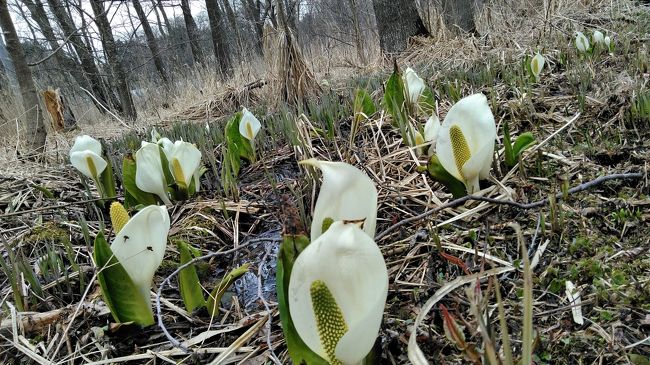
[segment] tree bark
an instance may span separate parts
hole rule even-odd
[[[474,17],[477,5],[475,0],[442,0],[442,5],[443,15],[447,28],[453,31],[457,31],[459,30],[477,35],[478,35],[476,28]]]
[[[181,0],[181,8],[186,27],[189,40],[194,62],[202,62],[204,58],[203,53],[200,47],[199,42],[199,36],[198,29],[194,20],[192,16],[191,11],[188,0]]]
[[[32,152],[41,153],[44,151],[46,138],[46,131],[39,102],[38,94],[21,45],[8,9],[7,0],[0,0],[0,26],[2,29],[7,43],[6,47],[14,65],[17,79],[22,97],[26,120],[25,124],[27,134],[32,134],[27,140],[30,155]]]
[[[88,81],[83,85],[90,90],[103,106],[96,106],[100,112],[105,113],[105,108],[112,108],[121,113],[121,105],[110,93],[105,91],[104,82],[101,77],[92,53],[76,29],[72,20],[60,0],[47,0],[49,6],[66,38],[69,38],[75,52],[79,58],[82,69]]]
[[[120,59],[118,53],[112,33],[110,25],[106,15],[102,0],[91,0],[90,2],[95,18],[95,22],[99,31],[104,52],[107,60],[113,72],[118,93],[122,107],[124,116],[132,120],[137,119],[137,114],[126,79],[126,75]]]
[[[395,54],[403,51],[406,49],[409,37],[420,35],[428,35],[428,32],[419,15],[416,7],[415,0],[372,0],[380,41],[380,48],[386,54]]]
[[[223,23],[223,17],[217,0],[205,0],[207,12],[209,20],[215,58],[219,64],[221,77],[226,78],[232,74],[232,67],[228,47],[225,36],[225,31]]]
[[[139,0],[132,0],[132,3],[142,26],[147,42],[149,48],[152,54],[154,64],[164,83],[168,85],[169,81],[162,59],[156,38],[155,37],[149,23],[146,15],[141,5]]]

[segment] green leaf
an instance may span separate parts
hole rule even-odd
[[[190,313],[196,309],[205,306],[206,302],[204,298],[195,265],[191,265],[179,271],[178,280],[181,294],[186,310]],[[189,245],[185,241],[179,240],[177,242],[177,246],[180,253],[180,265],[184,265],[193,259]]]
[[[376,108],[373,102],[371,97],[365,89],[359,88],[355,92],[354,107],[353,105],[354,119],[355,123],[358,123],[365,118],[370,116],[376,112]]]
[[[112,166],[110,159],[106,158],[107,165],[106,167],[100,176],[100,180],[103,187],[104,196],[102,198],[106,199],[109,198],[115,199],[116,195],[116,187]]]
[[[326,232],[334,221],[333,220],[332,218],[328,217],[327,217],[323,220],[322,224],[321,229],[322,227],[321,234]]]
[[[635,365],[650,365],[650,360],[648,357],[638,354],[629,354],[628,357],[631,363]]]
[[[141,326],[146,326],[154,324],[154,319],[150,304],[143,296],[121,264],[114,255],[102,232],[100,232],[95,239],[94,248],[94,258],[99,271],[97,276],[102,292],[103,297],[113,316],[116,321],[121,323],[132,322]]]
[[[405,108],[404,86],[402,78],[397,67],[395,67],[394,71],[386,83],[383,105],[386,110],[391,114],[393,120],[392,123],[395,126],[403,124],[401,123],[406,123],[407,119]]]
[[[140,204],[147,206],[156,204],[157,200],[154,194],[145,192],[139,189],[135,183],[136,169],[136,165],[135,161],[131,155],[127,155],[123,160],[122,177],[123,185],[125,192],[125,201],[129,207]],[[132,204],[134,200],[135,204]]]
[[[526,132],[517,137],[512,148],[515,156],[517,157],[525,150],[535,143],[535,138],[531,132]]]
[[[293,265],[300,252],[310,244],[309,239],[303,235],[284,235],[282,243],[280,247],[276,270],[276,287],[281,323],[290,358],[294,364],[321,365],[326,365],[329,363],[312,351],[308,347],[299,336],[292,321],[289,308],[288,292],[289,282]]]
[[[163,172],[167,185],[175,184],[175,180],[173,175],[169,167],[169,162],[165,153],[164,150],[160,144],[159,146],[159,153]]]
[[[251,264],[247,263],[233,270],[224,277],[217,286],[213,289],[207,302],[207,307],[208,311],[211,316],[216,316],[218,313],[219,306],[222,298],[227,289],[240,277],[244,275],[247,272],[250,265]]]
[[[54,194],[48,189],[44,186],[33,184],[32,183],[31,187],[41,192],[46,198],[50,199],[54,199]]]
[[[420,108],[424,115],[428,117],[436,114],[435,99],[431,90],[427,85],[423,91],[418,101],[419,108]]]
[[[503,133],[504,137],[503,137],[505,160],[507,166],[511,167],[516,164],[516,157],[513,150],[510,133],[508,121],[504,121],[503,128]]]
[[[439,182],[446,186],[452,194],[455,199],[459,198],[467,195],[466,190],[465,184],[457,179],[446,170],[444,168],[440,163],[436,155],[432,155],[427,165],[427,170],[429,174],[434,180]]]
[[[238,152],[232,155],[238,158],[244,158],[250,161],[253,157],[253,149],[249,142],[246,138],[242,137],[239,131],[239,124],[242,117],[242,113],[236,113],[234,117],[227,122],[225,131],[228,148],[230,153],[230,149],[234,149]],[[238,172],[239,168],[233,170]]]

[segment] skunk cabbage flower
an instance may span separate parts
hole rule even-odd
[[[487,98],[482,94],[475,94],[462,99],[452,106],[439,130],[436,147],[436,154],[444,169],[457,179],[465,183],[468,195],[479,190],[479,179],[483,179],[488,177],[493,155],[496,136],[496,128],[494,118],[488,105]]]
[[[186,189],[190,184],[192,179],[198,172],[200,165],[202,154],[195,145],[181,140],[175,142],[171,151],[167,156],[169,163],[170,170],[172,173],[176,182],[182,189]]]
[[[610,50],[611,48],[611,40],[610,36],[605,36],[604,39],[604,43],[607,49]]]
[[[96,181],[107,166],[107,162],[101,157],[102,153],[102,148],[100,142],[87,135],[85,135],[76,137],[75,142],[70,151],[70,163],[85,176]]]
[[[261,124],[259,120],[249,111],[245,108],[243,108],[242,115],[239,125],[239,130],[241,135],[247,139],[252,142],[255,138],[261,128]]]
[[[311,242],[315,241],[321,234],[324,221],[329,218],[333,221],[345,220],[350,221],[363,221],[363,229],[369,237],[374,238],[376,225],[377,209],[377,191],[373,182],[365,173],[347,163],[322,161],[314,159],[309,159],[299,163],[319,168],[323,174],[323,181],[315,207],[311,228]]]
[[[150,292],[153,276],[162,261],[167,243],[167,237],[170,227],[170,219],[166,207],[151,205],[144,208],[131,218],[117,216],[126,214],[126,210],[111,208],[111,217],[113,221],[126,222],[116,235],[111,245],[111,250],[149,305],[150,303]]]
[[[424,127],[424,140],[427,142],[432,142],[432,144],[428,150],[428,155],[431,155],[435,149],[435,145],[436,141],[439,131],[440,127],[441,127],[439,119],[437,115],[432,115],[434,116],[429,117]]]
[[[426,87],[423,79],[419,77],[415,71],[411,68],[407,68],[403,75],[404,85],[405,83],[408,99],[411,104],[417,104],[419,98]]]
[[[142,191],[152,193],[158,196],[166,204],[172,204],[167,194],[167,183],[165,178],[158,144],[142,142],[142,147],[137,151],[135,156],[136,164],[136,175],[135,182],[137,187]]]
[[[575,45],[579,52],[584,53],[588,51],[590,47],[589,41],[585,35],[581,32],[576,32],[576,34]]]
[[[290,314],[298,334],[311,350],[332,364],[359,364],[372,349],[380,327],[387,296],[388,284],[387,268],[380,250],[373,240],[353,223],[346,223],[336,220],[324,234],[310,244],[297,258],[292,269],[288,292]]]
[[[531,70],[535,78],[535,80],[539,80],[539,76],[544,66],[545,62],[545,60],[543,56],[539,53],[538,53],[532,58],[531,63]]]
[[[165,137],[161,138],[159,138],[156,143],[160,146],[162,146],[164,152],[166,157],[169,159],[172,153],[173,147],[174,149],[174,144],[172,141]]]
[[[592,39],[595,45],[603,45],[605,44],[604,37],[603,33],[598,30],[596,30],[593,32]]]

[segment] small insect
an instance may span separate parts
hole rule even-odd
[[[124,238],[125,243],[126,241],[127,240],[129,239],[129,236],[125,235]]]
[[[152,252],[154,251],[152,246],[147,246],[146,249]]]

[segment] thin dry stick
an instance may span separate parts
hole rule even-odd
[[[26,210],[8,213],[0,215],[0,219],[8,218],[9,217],[19,215],[44,211],[54,209],[64,208],[73,205],[78,205],[95,202],[103,200],[111,200],[116,199],[123,196],[119,195],[110,197],[104,198],[96,198],[84,200],[73,202],[69,202],[53,206],[47,206]]]
[[[99,101],[97,99],[91,92],[86,89],[82,87],[80,87],[80,89],[87,93],[90,97],[108,113],[113,117],[121,124],[126,128],[129,129],[133,130],[134,128],[126,124],[124,121],[111,111]]]
[[[506,200],[502,200],[479,196],[469,195],[464,197],[454,200],[413,217],[405,219],[389,227],[375,236],[375,241],[378,241],[394,230],[409,223],[420,220],[442,210],[459,206],[468,201],[481,201],[501,205],[507,205],[526,210],[544,207],[550,199],[546,198],[535,202],[524,204]],[[566,195],[572,194],[586,190],[610,180],[635,179],[643,178],[644,174],[640,172],[636,173],[625,173],[602,176],[588,182],[579,185],[572,188],[567,191]],[[554,196],[557,200],[561,200],[565,194],[563,193],[558,193]]]
[[[257,238],[255,239],[251,239],[246,242],[241,244],[234,248],[228,250],[210,253],[203,256],[197,257],[180,266],[162,281],[158,289],[156,297],[156,314],[158,318],[158,324],[162,331],[173,346],[180,349],[186,353],[192,353],[193,351],[184,346],[175,338],[171,335],[165,326],[162,319],[161,304],[160,298],[162,297],[162,291],[166,285],[170,285],[170,280],[177,275],[183,269],[200,261],[206,260],[214,257],[233,253],[251,244],[277,240],[274,238]]]

